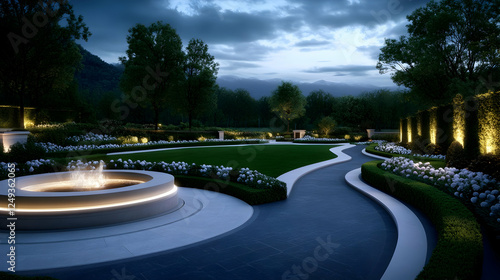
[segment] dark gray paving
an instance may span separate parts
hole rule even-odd
[[[347,172],[372,159],[361,154],[362,146],[344,151],[354,157],[351,161],[317,170],[301,178],[295,185],[288,200],[255,207],[255,214],[244,226],[214,239],[154,255],[97,265],[35,272],[38,275],[47,275],[62,279],[114,279],[118,280],[149,279],[379,279],[389,262],[397,240],[397,230],[390,216],[375,202],[347,186],[343,178]]]

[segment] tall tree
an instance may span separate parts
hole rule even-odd
[[[174,29],[168,24],[159,21],[147,27],[142,24],[138,24],[129,30],[129,35],[127,36],[128,48],[126,57],[121,57],[120,60],[125,67],[123,75],[119,85],[126,94],[126,99],[124,103],[131,108],[135,108],[138,105],[145,107],[149,105],[153,108],[154,116],[155,129],[158,130],[159,116],[161,112],[173,98],[172,97],[178,87],[178,83],[183,77],[183,68],[184,54],[182,50],[182,43],[181,39]]]
[[[0,91],[2,95],[2,99],[6,96],[15,96],[19,105],[19,127],[23,127],[24,115],[24,107],[28,104],[39,105],[48,93],[62,92],[72,85],[75,71],[80,65],[81,56],[75,40],[80,39],[86,40],[91,34],[83,21],[83,16],[75,16],[72,7],[67,0],[5,0],[0,3],[0,48]],[[66,23],[61,24],[64,18]]]
[[[482,82],[500,79],[500,15],[500,0],[444,0],[439,2],[431,1],[425,6],[416,10],[407,17],[410,22],[408,29],[408,36],[401,36],[400,40],[386,39],[385,45],[381,50],[377,67],[381,73],[391,72],[392,78],[395,83],[410,88],[413,95],[421,98],[421,100],[433,104],[450,101],[453,96],[460,92],[465,95],[474,94],[476,89],[481,87]],[[486,86],[489,90],[495,84],[490,82]]]
[[[333,113],[333,109],[335,98],[331,94],[326,92],[322,90],[317,90],[311,92],[306,98],[307,103],[305,108],[306,110],[306,115],[313,123],[317,122],[324,117],[329,116]]]
[[[216,101],[215,88],[218,69],[218,63],[214,62],[214,57],[208,53],[208,45],[201,40],[197,39],[192,39],[187,47],[184,65],[184,77],[178,92],[176,100],[180,111],[188,115],[189,129],[191,130],[192,124],[192,120],[200,114],[214,108],[217,104]]]
[[[287,125],[287,132],[289,132],[290,121],[304,115],[305,111],[306,100],[298,87],[289,82],[282,82],[282,84],[274,91],[269,99],[269,103],[272,111],[276,113]]]

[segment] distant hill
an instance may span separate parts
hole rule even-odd
[[[119,90],[119,81],[124,69],[116,65],[112,65],[105,62],[97,56],[87,51],[83,47],[79,46],[82,57],[82,67],[75,75],[80,90],[92,92],[102,92],[115,91]]]
[[[98,99],[102,97],[102,93],[112,91],[116,92],[119,91],[119,81],[123,71],[123,65],[119,64],[109,64],[105,62],[97,56],[87,51],[83,47],[79,46],[82,56],[82,69],[77,72],[75,76],[78,82],[80,91],[89,91],[87,99],[94,100]],[[282,80],[278,79],[261,80],[254,78],[242,78],[234,76],[218,76],[217,81],[219,86],[234,90],[239,88],[246,89],[255,99],[259,99],[264,96],[270,96],[272,92],[281,84]],[[380,89],[382,88],[369,85],[354,85],[324,81],[317,81],[313,83],[306,83],[294,82],[301,90],[306,97],[310,92],[321,89],[331,94],[336,97],[350,95],[356,96],[364,92]],[[395,87],[390,90],[398,89]]]
[[[216,79],[219,86],[234,90],[238,88],[246,89],[254,98],[259,99],[264,96],[270,96],[272,92],[281,84],[282,80],[278,79],[261,80],[254,78],[242,78],[234,76],[221,76]],[[347,84],[330,82],[321,80],[313,83],[308,83],[292,82],[299,87],[304,95],[307,96],[311,92],[317,90],[322,90],[331,94],[335,97],[350,95],[356,96],[364,92],[380,89],[382,88],[369,85],[351,85]]]

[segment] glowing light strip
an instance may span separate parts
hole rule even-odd
[[[104,205],[94,206],[76,207],[70,208],[48,209],[23,209],[15,208],[15,212],[37,213],[50,212],[59,212],[80,211],[96,209],[102,209],[115,207],[129,205],[138,204],[138,203],[150,201],[168,196],[177,192],[178,188],[174,185],[172,189],[167,192],[151,197],[139,199],[131,201],[121,202],[108,204]],[[3,206],[0,210],[6,212],[11,211],[14,209],[3,208]]]

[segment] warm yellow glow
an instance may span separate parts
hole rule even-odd
[[[34,121],[30,120],[25,118],[24,121],[24,128],[34,127],[35,126]]]
[[[354,135],[354,140],[357,141],[361,140],[362,138],[362,136],[360,135],[356,135],[355,137]]]
[[[350,140],[351,136],[347,134],[343,137],[347,140]]]
[[[408,142],[412,142],[412,127],[411,129],[412,122],[411,118],[408,118],[407,121],[407,130]]]
[[[417,134],[420,136],[422,136],[422,127],[421,118],[417,118]]]
[[[140,140],[141,143],[147,143],[148,142],[148,138],[144,137],[143,136]]]
[[[453,117],[453,135],[454,139],[464,146],[465,130],[465,111],[463,98],[461,95],[457,95],[453,100],[454,104]]]
[[[437,107],[435,107],[430,110],[430,139],[431,143],[436,144],[437,144]]]
[[[484,117],[484,118],[480,124],[479,129],[480,152],[483,154],[486,153],[491,153],[496,154],[498,148],[495,140],[499,138],[498,132],[495,128],[495,120],[499,116],[495,116],[493,112],[487,112]]]
[[[25,209],[16,207],[16,212],[27,213],[35,213],[58,212],[67,212],[82,211],[96,209],[104,209],[123,206],[137,204],[158,199],[171,195],[177,192],[178,188],[174,184],[174,186],[170,191],[155,196],[128,201],[107,204],[105,205],[96,205],[80,207],[73,207],[53,209]],[[2,212],[7,212],[13,209],[2,208],[0,210]]]
[[[196,139],[201,142],[203,141],[206,141],[206,138],[202,136],[200,136],[200,137]],[[238,138],[239,137],[235,138],[238,139]]]
[[[133,185],[145,183],[146,181],[142,180],[120,179],[106,179],[101,183],[89,184],[85,184],[82,182],[76,182],[72,180],[61,181],[44,183],[33,185],[27,186],[20,189],[25,191],[38,192],[66,192],[66,190],[70,189],[74,191],[97,191],[105,189],[106,185],[118,185],[122,184]]]
[[[400,134],[399,132],[400,136],[400,142],[404,141],[403,140],[403,123],[401,119],[400,122]]]

